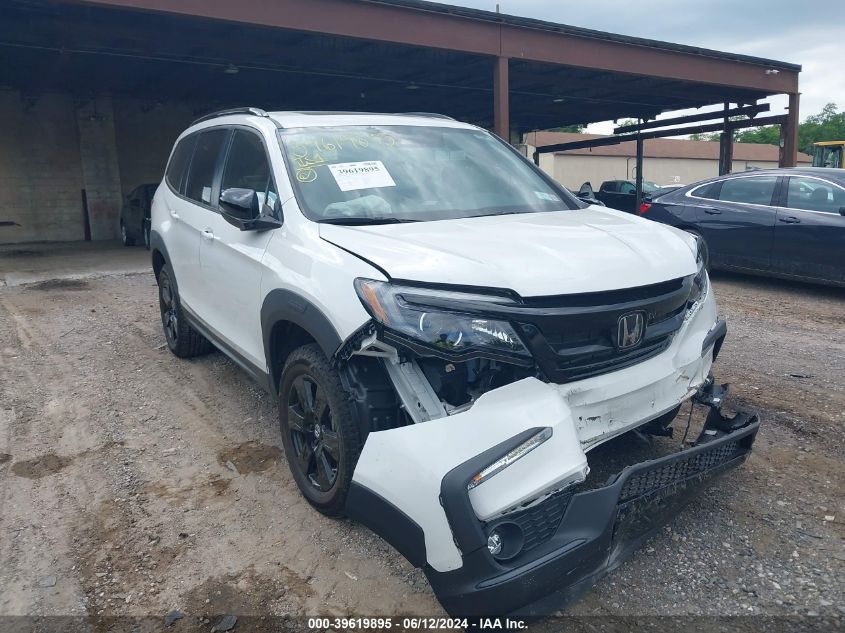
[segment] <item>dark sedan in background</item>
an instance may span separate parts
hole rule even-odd
[[[151,205],[158,184],[144,184],[138,186],[125,196],[120,216],[120,231],[122,243],[126,246],[133,246],[136,242],[140,242],[149,249],[149,240]]]
[[[689,185],[642,203],[639,212],[644,217],[684,229],[703,238],[710,268],[722,268],[845,286],[845,171],[820,168],[758,170],[729,175]]]

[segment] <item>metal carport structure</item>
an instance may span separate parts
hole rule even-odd
[[[80,146],[86,146],[83,127],[106,118],[97,109],[100,96],[137,100],[140,113],[152,112],[164,104],[179,104],[186,111],[178,125],[186,125],[190,116],[234,105],[255,105],[267,109],[401,111],[435,111],[484,126],[515,142],[524,131],[620,118],[651,119],[661,112],[725,103],[750,104],[770,95],[787,94],[790,106],[784,125],[784,165],[794,164],[796,155],[799,65],[602,32],[495,13],[413,0],[152,0],[2,0],[0,28],[0,91],[13,92],[30,109],[47,93],[71,94],[76,108],[94,108],[80,125]],[[83,150],[81,170],[86,184],[99,172],[86,168]],[[174,129],[159,130],[171,143]],[[102,223],[117,210],[103,211]],[[147,135],[157,133],[150,122]],[[125,170],[117,164],[118,180]]]

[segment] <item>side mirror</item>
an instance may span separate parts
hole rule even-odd
[[[232,219],[242,222],[246,222],[254,219],[259,216],[259,202],[257,194],[254,190],[242,188],[230,188],[222,191],[220,195],[219,205],[224,215],[233,217]]]
[[[237,188],[230,188],[221,192],[219,202],[220,209],[224,219],[231,224],[243,231],[252,230],[266,230],[280,227],[282,223],[271,214],[278,209],[280,216],[280,206],[277,201],[272,210],[266,203],[261,210],[257,192],[251,189]]]

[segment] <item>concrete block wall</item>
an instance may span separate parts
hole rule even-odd
[[[147,101],[115,97],[113,105],[115,116],[115,132],[122,191],[125,195],[139,185],[150,183],[159,183],[162,179],[165,167],[175,140],[190,124],[196,117],[190,107],[180,104],[158,104]]]
[[[0,226],[0,243],[82,240],[84,236],[84,216],[82,202],[83,177],[79,149],[79,137],[73,99],[70,95],[46,95],[34,100],[23,99],[18,92],[0,91],[0,221],[15,221],[21,226]]]
[[[96,100],[75,98],[68,94],[43,94],[30,99],[15,91],[0,91],[0,221],[15,221],[21,226],[0,226],[0,244],[48,241],[76,241],[85,239],[85,216],[81,191],[86,191],[91,238],[95,240],[117,239],[119,232],[119,214],[124,195],[140,184],[160,182],[174,140],[194,119],[194,110],[183,104],[153,104],[144,100],[99,95]]]

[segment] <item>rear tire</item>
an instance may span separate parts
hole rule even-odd
[[[150,230],[149,219],[143,223],[142,231],[145,249],[149,251],[150,249]]]
[[[129,236],[126,226],[122,219],[120,222],[120,226],[121,240],[123,245],[128,247],[130,246],[134,246],[135,242],[135,239]]]
[[[184,315],[179,299],[174,277],[169,265],[165,264],[160,271],[158,277],[160,311],[164,333],[168,347],[173,354],[181,358],[188,358],[197,356],[207,353],[213,348],[210,342],[190,326]]]
[[[340,377],[317,344],[307,344],[293,351],[287,359],[281,376],[279,394],[279,417],[283,443],[288,463],[295,481],[306,500],[319,511],[328,516],[339,517],[344,515],[346,498],[352,481],[352,477],[361,449],[360,435],[353,414],[351,402],[341,383]]]

